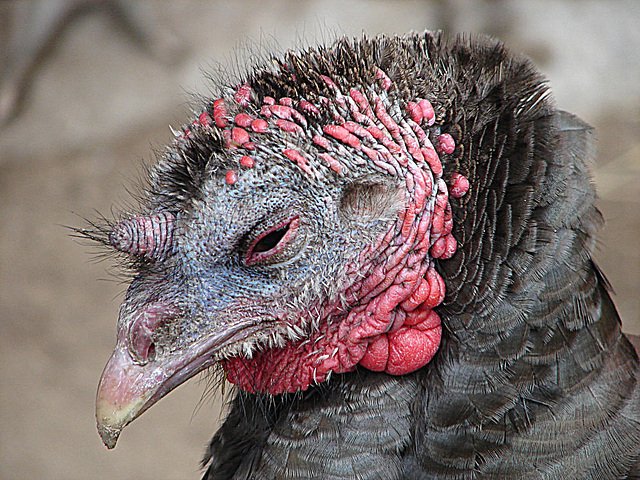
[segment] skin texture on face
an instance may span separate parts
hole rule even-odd
[[[357,365],[395,375],[407,374],[427,364],[438,350],[441,334],[440,318],[434,309],[445,299],[445,283],[435,268],[435,259],[447,260],[456,252],[450,196],[461,198],[470,186],[461,173],[443,170],[441,157],[456,154],[455,137],[441,129],[443,108],[426,88],[409,94],[382,69],[384,56],[369,53],[368,62],[356,62],[348,56],[376,46],[365,42],[348,46],[343,42],[344,56],[327,65],[323,51],[289,56],[274,69],[256,72],[222,98],[212,100],[175,141],[151,175],[147,213],[124,220],[112,227],[107,243],[135,259],[137,272],[121,308],[117,348],[103,375],[99,389],[97,414],[107,444],[114,444],[118,430],[182,381],[219,361],[229,381],[248,391],[275,394],[304,390],[336,373],[352,371]]]

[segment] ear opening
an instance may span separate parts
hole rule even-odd
[[[395,183],[383,179],[377,180],[372,179],[366,181],[349,184],[344,189],[340,205],[340,216],[346,221],[360,223],[368,223],[383,220],[396,219],[404,204],[404,197],[401,190]]]

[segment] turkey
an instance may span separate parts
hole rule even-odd
[[[119,314],[116,345],[100,379],[96,404],[97,427],[106,447],[113,448],[122,429],[177,386],[205,369],[237,386],[226,419],[209,444],[203,461],[204,479],[640,479],[640,395],[637,354],[622,330],[606,279],[591,257],[601,219],[588,167],[593,155],[593,129],[574,116],[555,108],[546,80],[526,58],[512,53],[495,40],[462,36],[454,39],[428,32],[403,36],[349,39],[264,61],[238,81],[222,81],[216,98],[206,101],[194,121],[182,129],[151,170],[139,210],[83,232],[116,252],[133,274]]]

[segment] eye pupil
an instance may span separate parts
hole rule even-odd
[[[268,234],[261,239],[257,242],[252,250],[254,254],[268,251],[272,249],[277,246],[280,241],[285,235],[289,229],[290,223],[281,228],[273,231]]]
[[[250,265],[260,262],[264,262],[283,251],[296,235],[300,222],[297,216],[283,224],[275,225],[273,230],[269,231],[261,236],[248,248],[244,261],[246,265]]]

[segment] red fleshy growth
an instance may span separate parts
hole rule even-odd
[[[364,145],[362,145],[362,150],[370,159],[374,161],[378,161],[379,157],[379,153],[375,150]]]
[[[332,170],[341,175],[343,172],[343,168],[341,164],[331,155],[328,153],[320,153],[319,156],[326,161]]]
[[[254,132],[258,133],[262,133],[266,132],[268,128],[268,124],[265,120],[261,119],[255,119],[251,124],[251,128]]]
[[[381,85],[384,90],[389,90],[392,84],[392,82],[385,72],[379,68],[376,68],[376,79],[379,80],[379,81]]]
[[[297,122],[304,127],[308,125],[305,117],[299,112],[293,108],[289,106],[285,105],[275,105],[262,108],[268,108],[270,113],[281,119]]]
[[[397,123],[393,120],[386,110],[382,101],[378,97],[374,103],[374,112],[377,118],[380,120],[391,135],[393,140],[397,142],[401,139],[400,134],[400,128]]]
[[[255,164],[255,163],[254,159],[250,157],[245,155],[246,156],[242,156],[240,162],[242,166],[249,168],[253,167]]]
[[[271,110],[271,106],[267,105],[265,105],[261,108],[260,113],[260,115],[268,119],[273,115]]]
[[[293,122],[279,118],[275,120],[275,124],[281,129],[286,132],[295,133],[299,133],[299,134],[303,133],[303,128]]]
[[[283,97],[279,99],[280,106],[281,105],[291,107],[293,104],[293,100],[289,97]]]
[[[392,375],[403,375],[414,371],[422,367],[428,363],[435,354],[440,344],[442,328],[439,324],[434,328],[422,330],[419,325],[415,328],[404,327],[397,331],[388,335],[389,339],[389,346],[387,362],[385,371]]]
[[[327,150],[328,150],[330,146],[330,142],[327,138],[317,134],[315,134],[312,139],[313,143]]]
[[[469,183],[468,179],[459,173],[455,173],[451,178],[450,183],[451,185],[449,189],[451,195],[455,198],[460,198],[466,194],[469,188]]]
[[[366,128],[369,133],[377,140],[381,140],[386,137],[384,133],[376,126],[367,126]]]
[[[287,120],[291,120],[294,109],[289,106],[285,105],[274,105],[269,107],[270,112],[279,118]]]
[[[213,116],[215,123],[218,128],[223,128],[229,125],[226,119],[227,111],[226,107],[223,99],[216,99],[213,104]]]
[[[361,143],[359,139],[345,128],[339,125],[327,125],[323,127],[323,132],[335,138],[345,144],[357,149],[361,149]]]
[[[242,145],[249,142],[250,138],[248,132],[242,128],[238,127],[234,127],[231,131],[231,141],[237,145]]]
[[[263,103],[266,105],[273,105],[275,104],[275,100],[273,97],[267,96],[265,98],[264,96]]]
[[[234,170],[229,170],[226,174],[225,176],[225,180],[227,184],[232,185],[236,183],[238,179],[237,176],[237,172]]]
[[[359,90],[355,89],[351,89],[349,92],[349,96],[355,101],[357,106],[365,117],[372,119],[374,118],[373,112],[368,100]]]
[[[291,149],[287,149],[283,151],[284,155],[288,157],[291,160],[296,162],[301,169],[307,173],[311,173],[306,160],[297,150]]]
[[[453,235],[449,234],[444,237],[445,241],[445,248],[443,253],[441,254],[440,259],[447,259],[452,257],[455,253],[457,249],[457,241]]]
[[[444,301],[445,282],[435,269],[434,260],[450,258],[456,253],[457,243],[452,234],[453,220],[449,198],[464,195],[469,187],[468,180],[460,174],[452,175],[448,187],[443,178],[443,169],[437,151],[449,154],[455,150],[455,143],[449,134],[439,135],[436,150],[431,143],[425,125],[434,125],[435,115],[432,105],[426,100],[409,101],[406,108],[410,121],[388,105],[388,101],[370,92],[368,97],[354,88],[345,97],[330,77],[322,78],[333,94],[332,100],[321,96],[317,104],[336,107],[330,113],[336,124],[323,126],[324,135],[314,134],[311,142],[318,147],[313,155],[288,148],[282,153],[304,171],[311,173],[310,163],[319,157],[337,174],[342,175],[346,167],[330,153],[337,142],[349,148],[362,151],[377,167],[404,182],[408,199],[394,224],[371,245],[364,248],[358,260],[346,267],[341,276],[346,285],[340,294],[322,304],[319,330],[302,340],[289,342],[283,347],[259,351],[251,358],[237,357],[222,361],[230,381],[251,392],[281,393],[307,389],[312,384],[324,381],[331,372],[341,373],[353,370],[358,364],[372,370],[402,375],[423,367],[431,360],[439,348],[442,331],[440,318],[434,309]],[[261,112],[264,117],[276,116],[275,125],[286,131],[307,132],[299,126],[304,118],[301,112],[315,113],[316,107],[301,100],[294,109],[286,96],[279,104],[265,102]],[[394,83],[380,69],[377,74],[381,89],[390,89]],[[280,318],[296,325],[307,321],[290,312],[291,318]],[[336,298],[347,299],[348,307]],[[257,120],[250,123],[254,132]]]
[[[312,114],[319,115],[320,111],[319,110],[316,106],[309,102],[305,100],[301,100],[299,103],[299,108],[303,111]]]
[[[248,84],[244,84],[238,88],[234,95],[234,99],[242,106],[248,106],[251,94],[251,88]]]
[[[244,113],[239,113],[234,119],[234,121],[236,125],[246,128],[250,126],[254,119],[251,115]]]
[[[375,138],[371,134],[366,128],[359,124],[351,121],[346,121],[342,126],[348,130],[349,132],[354,134],[361,138],[364,138],[372,142],[375,142]]]
[[[434,175],[438,176],[442,175],[443,170],[442,169],[442,165],[438,156],[435,150],[431,147],[432,148],[422,148],[421,151],[426,162],[429,164],[430,168]]]
[[[251,142],[247,142],[242,145],[242,147],[245,149],[250,150],[254,150],[255,148],[255,143]]]
[[[432,126],[435,122],[435,114],[432,104],[427,100],[423,99],[418,102],[419,107],[422,111],[422,116],[427,122],[427,126]]]
[[[423,112],[421,108],[418,103],[412,102],[408,102],[407,107],[407,111],[411,119],[419,125],[422,121],[423,117]]]
[[[232,140],[231,130],[225,129],[222,131],[222,135],[225,141],[226,148],[233,150],[237,149],[237,146]]]
[[[445,251],[446,245],[446,237],[441,237],[431,246],[430,253],[433,258],[441,258]]]
[[[442,133],[444,134],[439,135],[437,139],[437,147],[440,152],[447,154],[451,154],[455,149],[455,142],[451,135],[447,133]]]
[[[425,161],[424,157],[420,149],[420,145],[415,137],[407,135],[405,135],[404,140],[407,150],[416,162],[421,162]]]
[[[333,88],[334,90],[338,90],[337,86],[336,85],[330,77],[323,75],[321,75],[322,80],[329,86]]]
[[[199,115],[198,119],[198,123],[203,126],[206,127],[210,127],[211,125],[212,119],[208,112],[204,112]]]
[[[387,367],[389,352],[389,337],[386,335],[379,335],[376,339],[371,341],[364,355],[359,363],[363,367],[373,371],[384,371]]]

